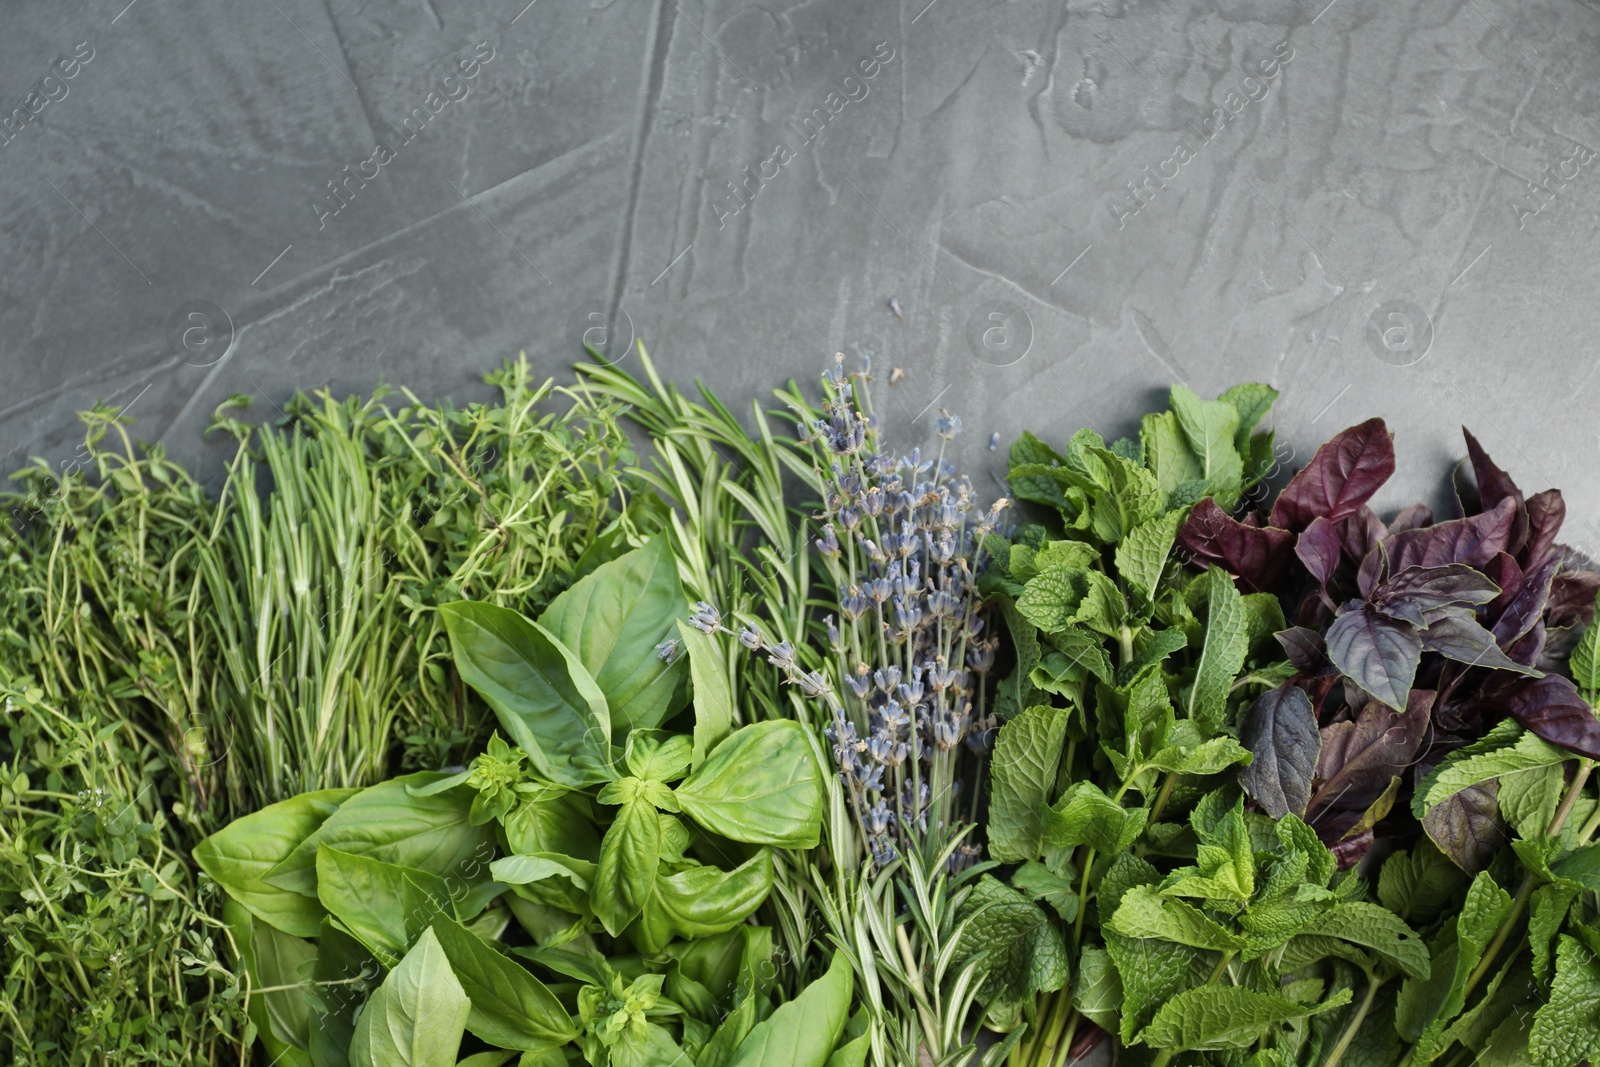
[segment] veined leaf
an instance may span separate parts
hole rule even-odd
[[[432,930],[428,929],[377,989],[358,1018],[350,1053],[351,1067],[453,1067],[470,1009],[469,1001]]]
[[[1228,574],[1213,565],[1207,572],[1208,612],[1204,642],[1193,682],[1184,700],[1184,709],[1188,717],[1214,729],[1223,721],[1230,686],[1242,667],[1248,650],[1249,628],[1248,613],[1241,596]]]
[[[1234,441],[1240,424],[1239,409],[1226,400],[1203,401],[1193,391],[1182,385],[1173,385],[1170,395],[1170,405],[1190,449],[1198,461],[1209,490],[1225,508],[1231,508],[1237,501],[1242,488],[1243,460]]]
[[[825,1067],[839,1042],[847,1020],[854,986],[851,967],[844,953],[836,952],[825,974],[811,983],[793,1000],[779,1007],[768,1019],[755,1025],[740,1044],[732,1060],[731,1067]]]
[[[1037,904],[985,873],[974,886],[961,911],[962,932],[953,965],[956,971],[975,963],[982,982],[977,995],[986,1008],[989,1020],[998,1027],[1009,1028],[1019,1021],[1024,1006],[1040,993],[1060,989],[1071,977],[1066,948],[1056,923]]]
[[[573,652],[604,695],[612,724],[617,731],[657,727],[673,711],[672,700],[684,668],[680,660],[669,665],[656,654],[655,645],[672,634],[687,605],[668,536],[658,535],[644,546],[605,563],[557,596],[537,621],[559,643]]]
[[[1430,809],[1461,790],[1488,779],[1558,764],[1572,758],[1572,754],[1510,724],[1502,724],[1479,742],[1451,753],[1423,780],[1413,797],[1413,812],[1420,818]]]
[[[1536,1064],[1569,1064],[1600,1059],[1600,1027],[1595,1026],[1595,1008],[1600,999],[1600,963],[1593,952],[1571,936],[1561,935],[1557,952],[1556,975],[1551,987],[1550,999],[1535,1012],[1528,1049]]]
[[[1240,742],[1252,753],[1253,761],[1239,773],[1241,785],[1270,817],[1280,818],[1287,813],[1303,816],[1310,798],[1312,780],[1321,748],[1316,715],[1304,690],[1291,684],[1263,693],[1246,713],[1240,728]]]
[[[1155,590],[1170,555],[1180,520],[1183,516],[1181,511],[1168,511],[1160,516],[1142,523],[1129,532],[1118,545],[1115,554],[1115,565],[1118,572],[1133,590],[1146,602],[1153,602]]]
[[[790,848],[812,848],[818,843],[824,808],[822,773],[803,726],[794,720],[775,720],[744,726],[723,739],[674,792],[683,812],[709,830],[736,841]]]
[[[555,995],[528,971],[473,932],[443,915],[435,919],[431,929],[471,1004],[465,1027],[484,1040],[499,1047],[530,1051],[558,1048],[579,1036],[569,1015]]]
[[[1265,1028],[1333,1009],[1351,1001],[1351,990],[1345,989],[1316,1005],[1304,1004],[1275,993],[1263,993],[1239,987],[1208,985],[1182,991],[1164,1004],[1137,1039],[1155,1048],[1173,1051],[1206,1050],[1245,1048],[1255,1043]]]
[[[990,820],[988,830],[990,855],[1004,863],[1034,859],[1040,854],[1041,817],[1054,787],[1069,713],[1067,709],[1036,705],[1002,726],[998,732],[991,764]]]
[[[1342,609],[1326,632],[1327,651],[1334,664],[1370,696],[1397,711],[1404,710],[1421,656],[1422,640],[1417,630],[1408,623],[1390,619],[1357,602],[1351,602]]]

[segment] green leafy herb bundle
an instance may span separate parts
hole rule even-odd
[[[800,723],[775,720],[734,728],[731,692],[706,655],[712,646],[698,630],[679,623],[687,607],[668,542],[660,537],[608,560],[552,601],[537,620],[482,602],[456,602],[443,610],[460,674],[485,698],[514,747],[498,738],[461,773],[420,772],[363,789],[305,793],[240,820],[200,845],[195,858],[228,894],[256,996],[251,1004],[268,1051],[292,1064],[454,1066],[466,1033],[489,1063],[503,1049],[526,1064],[665,1065],[860,1064],[866,1052],[865,1016],[849,1017],[854,977],[843,955],[802,989],[777,981],[772,928],[746,923],[772,891],[776,850],[813,848],[819,838],[824,802],[819,757]]]
[[[1172,389],[1170,410],[1145,416],[1138,437],[1110,443],[1084,429],[1060,453],[1028,434],[1012,447],[1010,482],[1016,497],[1043,508],[1042,518],[993,541],[998,565],[984,578],[1011,631],[1016,666],[1000,684],[998,705],[1006,717],[993,752],[987,828],[990,856],[1007,865],[984,878],[987,905],[1014,913],[1042,901],[1053,921],[1015,923],[982,988],[990,1025],[1027,1034],[1010,1053],[1014,1064],[1061,1065],[1110,1033],[1140,1060],[1311,1065],[1347,1055],[1372,1008],[1371,989],[1402,976],[1426,976],[1431,968],[1421,942],[1401,919],[1366,899],[1362,880],[1338,872],[1335,857],[1303,820],[1289,814],[1275,820],[1248,805],[1237,776],[1253,762],[1238,733],[1245,711],[1295,674],[1273,636],[1286,627],[1276,596],[1239,590],[1232,576],[1214,565],[1197,572],[1173,555],[1180,528],[1197,501],[1235,505],[1271,469],[1272,435],[1255,429],[1277,394],[1265,386],[1243,385],[1207,402],[1180,385]],[[967,936],[983,928],[977,913]]]
[[[1304,817],[1347,866],[1361,861],[1385,906],[1423,929],[1432,970],[1397,983],[1369,982],[1366,998],[1383,1019],[1368,1058],[1377,1063],[1424,1063],[1469,1055],[1493,1064],[1575,1065],[1600,1053],[1600,1021],[1593,1016],[1595,930],[1600,802],[1589,778],[1600,749],[1600,644],[1592,621],[1600,577],[1557,540],[1566,511],[1559,490],[1526,496],[1467,433],[1471,482],[1457,482],[1458,517],[1437,522],[1418,504],[1384,524],[1366,503],[1396,468],[1393,444],[1380,419],[1344,430],[1322,446],[1264,514],[1233,515],[1205,500],[1189,515],[1179,539],[1194,556],[1225,566],[1244,588],[1271,590],[1282,598],[1295,625],[1278,635],[1295,668],[1294,683],[1261,698],[1244,717],[1241,734],[1257,758],[1241,781],[1263,812]]]

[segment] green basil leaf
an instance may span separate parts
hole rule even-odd
[[[465,1027],[488,1044],[532,1052],[561,1046],[580,1036],[558,998],[527,970],[504,955],[490,943],[449,918],[440,915],[431,927],[471,1005]]]
[[[657,874],[654,886],[637,923],[630,932],[638,948],[646,954],[661,951],[673,938],[696,939],[729,931],[755,911],[766,898],[774,882],[770,850],[762,849],[756,855],[731,872],[705,864],[669,875]]]
[[[427,930],[376,990],[358,1019],[351,1048],[351,1067],[454,1067],[471,1005],[431,928]]]
[[[269,1023],[278,1040],[302,1050],[309,1049],[309,1010],[304,991],[317,955],[317,947],[307,940],[284,933],[263,922],[253,923],[252,943],[254,964],[252,974],[259,986],[268,991],[262,994]]]
[[[621,809],[602,841],[592,898],[593,910],[611,936],[618,936],[640,914],[653,888],[660,859],[662,842],[660,824],[655,807],[643,794],[644,783],[637,779],[625,779],[615,785],[624,786],[626,795],[619,797]]]
[[[843,953],[836,952],[826,973],[811,983],[794,999],[776,1009],[768,1019],[754,1026],[740,1044],[729,1067],[826,1067],[838,1043],[847,1019],[854,986],[850,964]]]
[[[692,741],[688,735],[674,735],[661,739],[643,731],[636,731],[629,735],[625,751],[625,762],[630,772],[641,779],[661,783],[677,780],[686,774],[692,759]]]
[[[316,868],[318,850],[327,847],[404,867],[425,871],[445,880],[453,894],[461,898],[488,879],[488,862],[494,851],[494,826],[468,826],[472,792],[465,789],[421,797],[411,793],[411,785],[425,786],[443,777],[435,772],[421,772],[392,779],[362,790],[349,798],[265,877],[268,884],[317,897]]]
[[[736,1008],[726,1016],[700,1053],[697,1067],[730,1067],[741,1045],[757,1023],[756,996],[752,993],[742,998]]]
[[[615,731],[655,728],[675,711],[673,700],[685,667],[681,660],[668,665],[655,653],[655,646],[672,635],[687,606],[668,537],[660,534],[645,545],[604,564],[560,594],[537,620],[558,642],[572,650],[604,695]]]
[[[359,792],[354,789],[335,789],[302,794],[238,819],[202,841],[192,850],[196,863],[231,896],[262,921],[297,937],[316,937],[325,912],[312,896],[269,883],[265,876],[286,859],[333,814],[341,803]]]
[[[678,632],[689,659],[695,718],[693,737],[692,764],[696,767],[703,763],[709,752],[732,731],[735,717],[735,708],[728,667],[720,645],[709,636],[679,619]]]
[[[824,809],[822,777],[817,758],[801,724],[792,720],[776,720],[745,726],[725,738],[674,792],[684,812],[707,829],[731,840],[790,848],[811,848],[817,846]]]
[[[450,908],[449,889],[443,879],[424,871],[396,865],[326,847],[319,850],[317,858],[318,895],[324,907],[386,966],[393,966],[437,914],[447,914]]]
[[[324,918],[316,945],[317,954],[312,970],[313,984],[306,997],[312,1013],[309,1051],[313,1067],[349,1067],[349,1049],[354,1033],[354,1018],[357,1010],[368,998],[369,991],[378,985],[383,974],[381,965],[356,939],[340,928],[332,918]]]
[[[486,603],[458,602],[441,606],[458,672],[494,710],[501,726],[546,779],[578,787],[609,779],[611,731],[610,708],[598,685],[574,653],[542,627],[514,611]]]
[[[311,1067],[311,1060],[304,1051],[277,1039],[267,1012],[264,997],[250,997],[248,1001],[247,1014],[267,1055],[282,1067]],[[256,974],[257,968],[254,953],[254,929],[260,923],[243,905],[230,896],[224,896],[222,903],[222,919],[227,926],[240,956],[238,963],[245,973]],[[266,984],[258,981],[253,984],[259,987]]]

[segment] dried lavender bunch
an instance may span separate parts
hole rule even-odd
[[[977,511],[970,482],[944,460],[945,446],[960,433],[960,419],[940,410],[938,455],[925,459],[918,448],[903,456],[881,449],[867,388],[871,367],[847,376],[841,360],[822,374],[825,396],[822,413],[799,410],[801,443],[810,446],[823,497],[816,545],[837,594],[840,616],[826,619],[831,655],[821,670],[805,671],[789,642],[772,643],[756,626],[744,625],[736,634],[750,651],[764,650],[789,681],[826,707],[828,724],[824,731],[865,849],[880,869],[911,848],[931,863],[976,820],[978,776],[994,738],[996,720],[987,711],[986,678],[993,666],[998,639],[987,635],[976,582],[985,535],[994,532],[1005,499],[984,513]],[[693,622],[708,634],[726,629],[714,607],[698,604]],[[963,840],[948,861],[957,871],[978,859],[979,845]]]

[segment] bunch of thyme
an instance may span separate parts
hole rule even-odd
[[[745,625],[736,632],[745,649],[762,652],[807,696],[823,701],[829,718],[824,730],[862,842],[880,870],[913,849],[927,862],[943,854],[977,817],[976,776],[962,777],[963,747],[981,764],[991,746],[997,722],[986,708],[984,679],[993,667],[999,639],[986,635],[976,580],[984,537],[993,532],[1006,500],[997,501],[987,513],[977,512],[970,482],[944,459],[945,446],[960,433],[960,419],[940,411],[938,455],[925,460],[919,448],[901,456],[880,447],[867,387],[871,367],[847,376],[841,359],[822,375],[825,394],[822,418],[801,419],[800,438],[811,450],[822,489],[821,535],[814,542],[837,593],[840,618],[826,621],[831,657],[824,670],[804,670],[790,641],[771,642],[756,626]],[[982,849],[974,842],[961,841],[946,861],[956,872],[976,861]],[[724,630],[718,610],[702,602],[692,621],[708,634]]]

